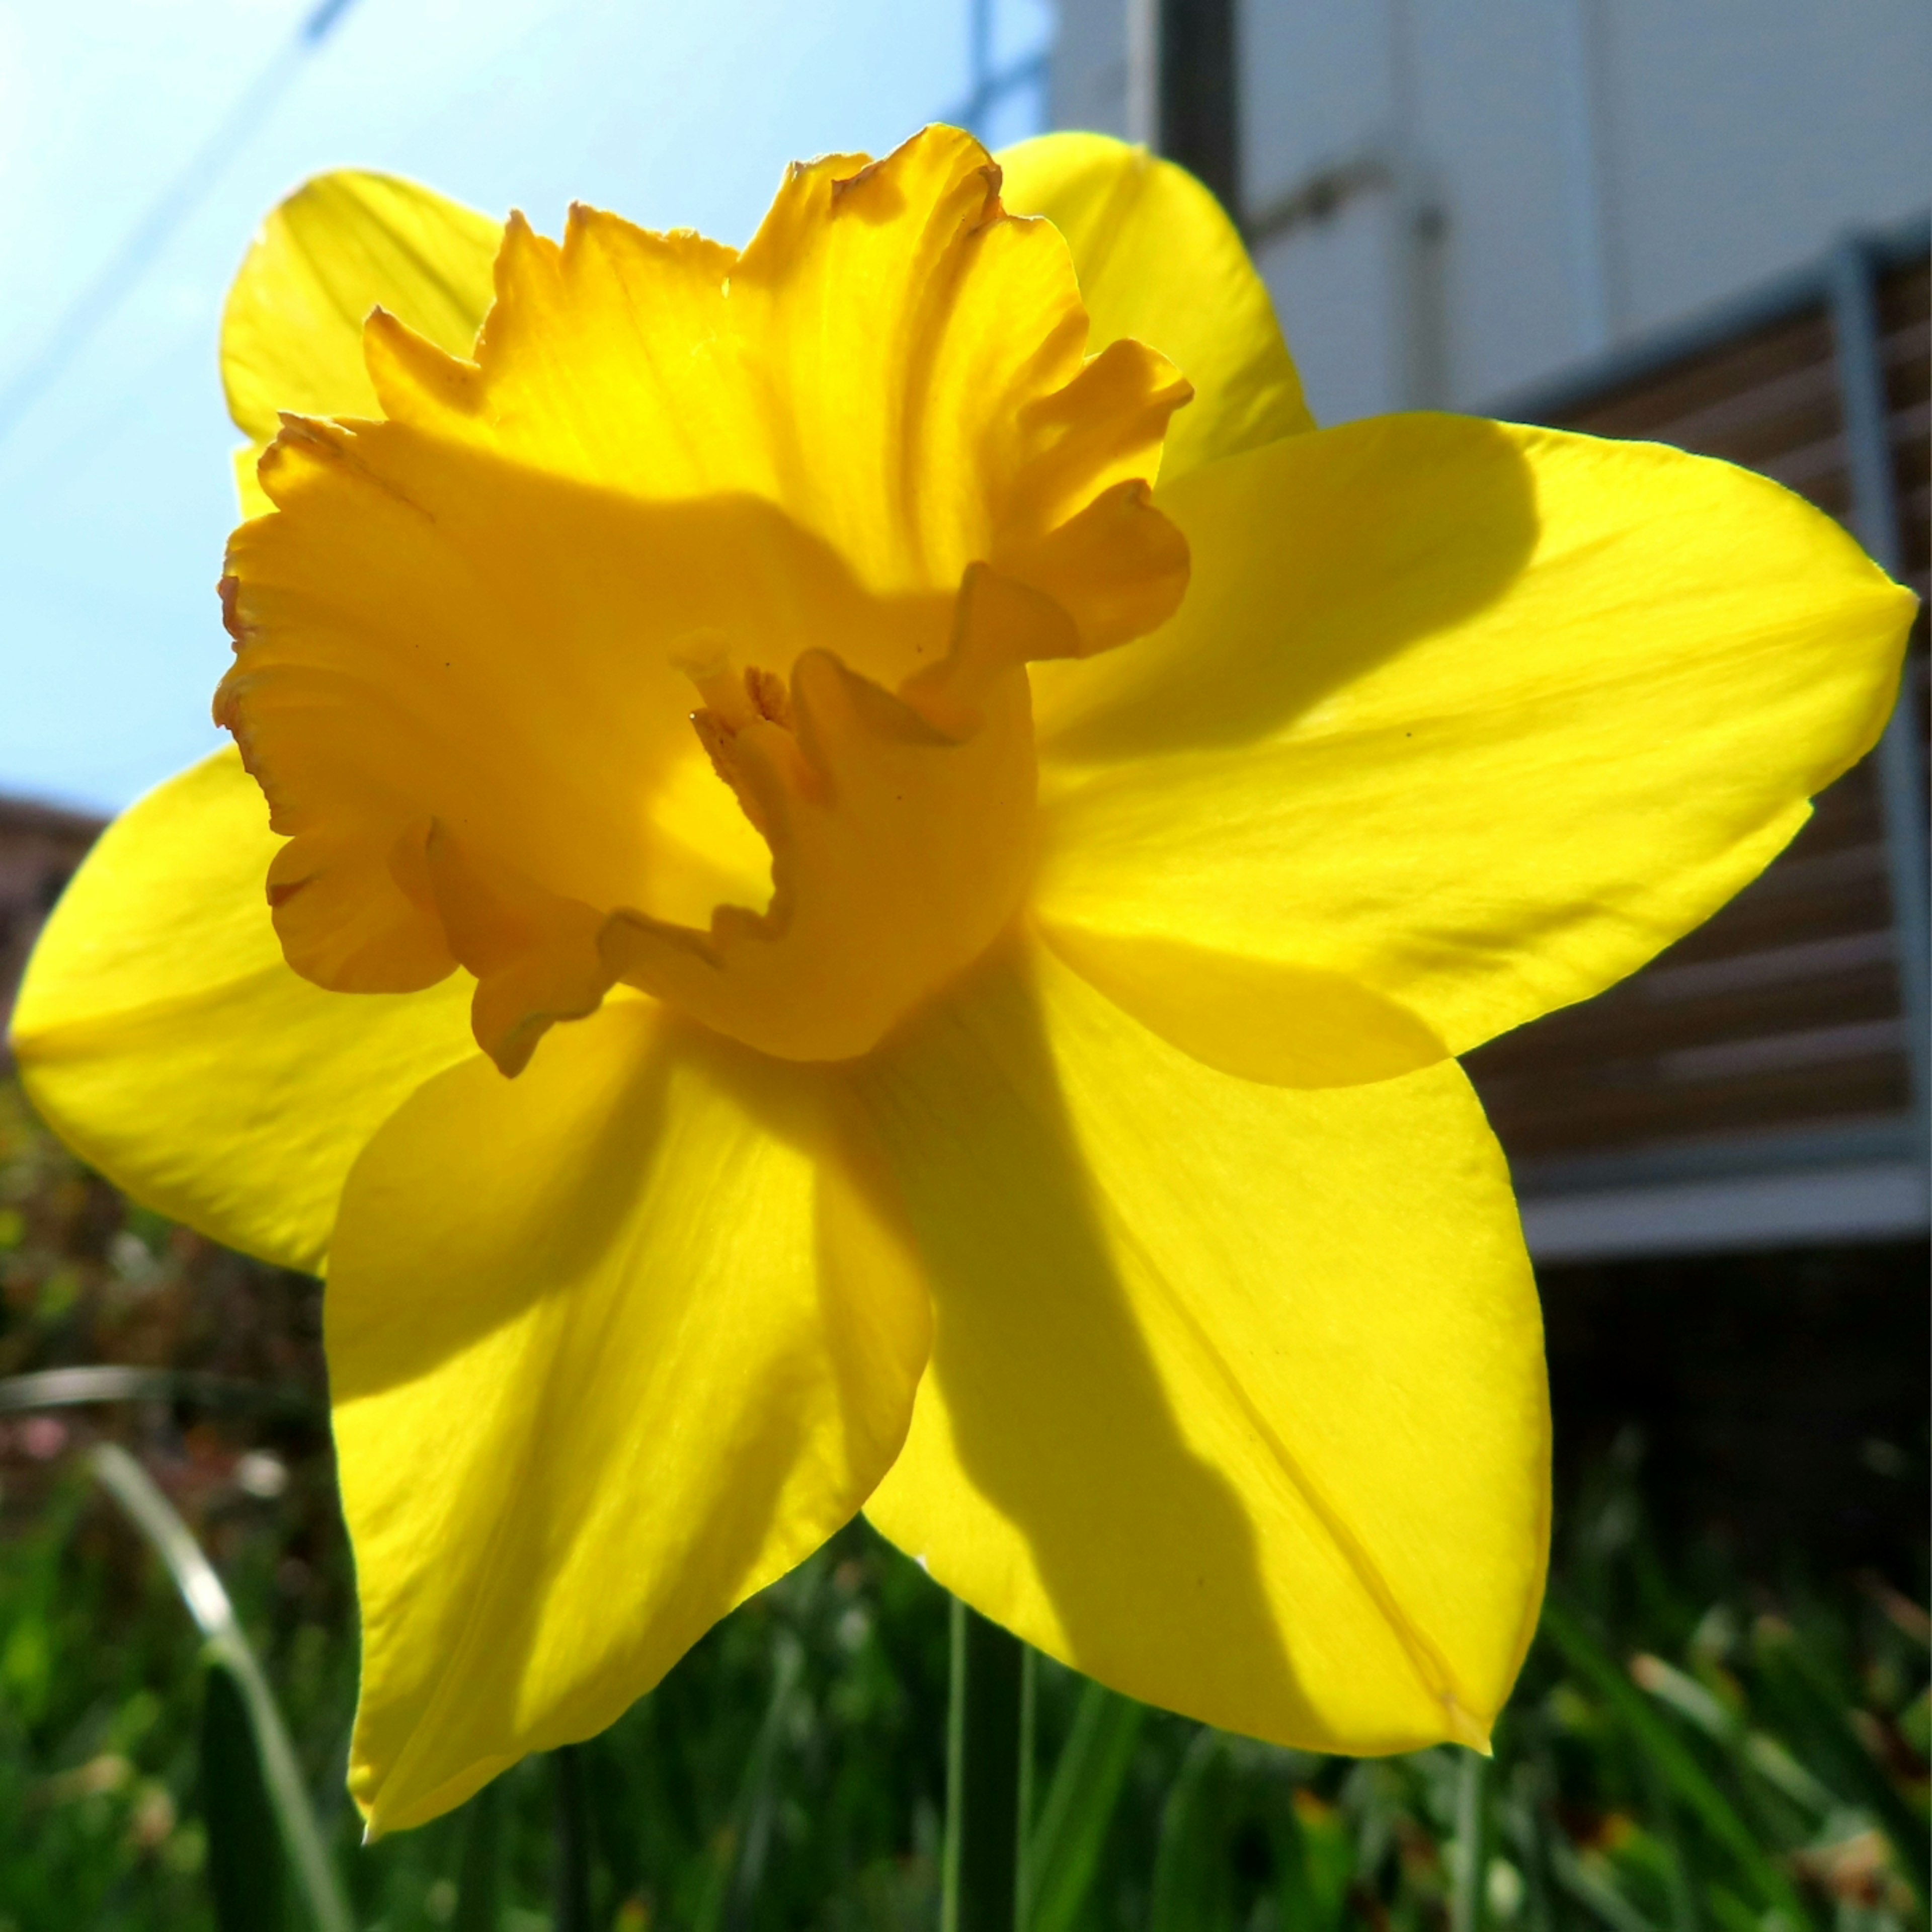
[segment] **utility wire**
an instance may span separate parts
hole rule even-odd
[[[356,0],[320,0],[292,37],[236,101],[217,129],[150,207],[100,272],[62,311],[41,349],[0,392],[0,442],[4,439],[135,286],[184,218],[218,178],[235,147],[254,122],[280,94],[351,8]]]

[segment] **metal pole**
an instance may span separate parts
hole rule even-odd
[[[1877,766],[1910,1070],[1912,1112],[1922,1160],[1932,1151],[1932,908],[1929,908],[1927,774],[1918,734],[1916,665],[1910,660],[1898,700],[1878,748]],[[1828,285],[1851,498],[1851,527],[1874,561],[1895,577],[1904,568],[1873,260],[1864,242],[1849,236],[1832,254]]]
[[[1596,23],[1592,0],[1563,0],[1553,16],[1558,38],[1556,75],[1560,98],[1559,124],[1564,138],[1563,182],[1566,194],[1572,287],[1580,352],[1586,356],[1602,353],[1613,338],[1614,322],[1607,242],[1606,182],[1603,166]]]
[[[992,0],[970,0],[969,18],[970,92],[967,118],[971,130],[983,138],[986,133],[986,120],[992,91]]]
[[[1124,132],[1128,141],[1157,151],[1161,142],[1160,104],[1160,0],[1124,0],[1125,74]]]

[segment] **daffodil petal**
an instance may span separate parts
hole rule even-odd
[[[1061,131],[1035,137],[1000,152],[1004,202],[1013,214],[1046,215],[1066,236],[1093,326],[1092,350],[1124,337],[1157,348],[1195,385],[1196,400],[1173,421],[1165,446],[1160,475],[1172,481],[1209,462],[1314,428],[1294,363],[1263,285],[1232,223],[1206,188],[1175,164],[1105,135]]]
[[[1126,1693],[1214,1724],[1298,1747],[1366,1754],[1485,1737],[1523,1657],[1540,1602],[1547,1531],[1548,1424],[1538,1304],[1503,1162],[1462,1075],[1452,1063],[1378,1084],[1310,1092],[1247,1083],[1213,1071],[1153,1036],[1046,952],[1000,964],[859,1077],[898,1180],[934,1294],[934,1352],[906,1447],[868,1514],[940,1581],[1034,1644]]]
[[[1046,810],[1036,911],[1049,928],[1172,944],[1336,974],[1405,1009],[1454,1052],[1612,983],[1711,914],[1780,851],[1808,816],[1808,800],[1871,747],[1890,712],[1913,599],[1884,577],[1838,525],[1766,478],[1666,448],[1426,415],[1382,418],[1291,440],[1196,473],[1158,494],[1193,550],[1191,591],[1177,617],[1152,638],[1086,665],[1034,667]]]
[[[929,1305],[848,1164],[824,1076],[748,1053],[631,998],[559,1029],[514,1083],[478,1058],[424,1087],[379,1133],[350,1177],[333,1256],[326,1317],[343,1493],[355,1549],[365,1645],[350,1786],[376,1832],[416,1824],[448,1809],[523,1754],[586,1736],[607,1726],[731,1606],[791,1567],[855,1512],[899,1448],[927,1348]]]
[[[231,748],[215,754],[154,790],[110,826],[68,887],[32,954],[12,1022],[12,1045],[34,1104],[70,1146],[136,1198],[238,1250],[310,1271],[322,1265],[344,1177],[375,1128],[422,1082],[470,1054],[466,983],[456,980],[416,995],[356,998],[323,992],[288,968],[272,925],[262,881],[278,844],[260,791]]]
[[[409,181],[371,172],[342,170],[312,178],[275,208],[251,244],[227,299],[221,334],[221,370],[232,417],[250,440],[237,460],[245,508],[252,515],[269,507],[254,478],[254,464],[278,431],[280,411],[320,416],[374,415],[376,397],[364,363],[362,330],[370,311],[379,304],[452,353],[467,355],[493,298],[492,268],[502,236],[502,224]]]

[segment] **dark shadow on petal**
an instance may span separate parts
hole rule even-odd
[[[1204,1064],[1244,1079],[1305,1090],[1359,1084],[1394,1078],[1449,1058],[1449,1049],[1426,1023],[1400,1003],[1340,973],[1282,962],[1252,958],[1158,935],[1097,932],[1070,925],[1041,928],[1042,938],[1062,961],[1149,1030]]]
[[[412,1381],[593,1270],[618,1234],[638,1184],[654,1166],[662,1135],[674,1033],[660,1024],[643,1052],[614,1052],[600,1080],[581,1082],[581,1096],[553,1138],[536,1133],[524,1123],[540,1109],[554,1121],[548,1088],[580,1082],[578,1060],[587,1044],[628,1030],[633,1014],[610,1012],[556,1029],[522,1077],[509,1082],[479,1057],[439,1076],[405,1103],[360,1158],[346,1187],[325,1307],[332,1400],[338,1405]],[[378,1300],[350,1288],[362,1254],[421,1246],[422,1225],[454,1232],[416,1258],[406,1293]],[[414,1161],[400,1168],[389,1157],[392,1142],[434,1134],[436,1157],[433,1183]],[[550,1172],[533,1187],[530,1168],[539,1162]]]
[[[1214,1674],[1212,1648],[1250,1661],[1244,1686],[1221,1686],[1224,1709],[1306,1707],[1262,1586],[1255,1531],[1240,1496],[1186,1441],[1114,1264],[1088,1171],[1060,1092],[1035,988],[1018,956],[994,961],[855,1074],[855,1085],[894,1169],[934,1296],[936,1322],[932,1370],[944,1394],[964,1472],[987,1502],[1024,1536],[1079,1668],[1134,1694],[1159,1700],[1145,1662],[1150,1652],[1178,1660],[1172,1702],[1185,1704],[1188,1683]]]
[[[1463,620],[1504,595],[1532,555],[1538,527],[1534,476],[1516,440],[1495,423],[1448,415],[1376,418],[1271,445],[1186,478],[1156,499],[1186,534],[1192,554],[1192,579],[1179,614],[1160,632],[1069,671],[1056,666],[1039,677],[1042,756],[1069,766],[1248,743],[1277,734],[1330,692]]]

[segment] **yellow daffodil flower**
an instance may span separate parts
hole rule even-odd
[[[239,746],[160,788],[110,830],[50,925],[18,1007],[16,1051],[47,1119],[136,1196],[246,1251],[327,1274],[327,1348],[365,1636],[351,1785],[375,1830],[430,1818],[518,1758],[607,1725],[710,1625],[860,1510],[950,1589],[1042,1649],[1138,1697],[1268,1739],[1360,1754],[1486,1738],[1531,1638],[1546,1562],[1549,1427],[1537,1300],[1504,1162],[1454,1055],[1630,973],[1756,874],[1886,721],[1911,605],[1834,524],[1768,481],[1673,451],[1429,414],[1315,430],[1262,286],[1212,200],[1178,170],[1099,136],[1049,136],[1002,158],[934,128],[880,162],[840,156],[796,167],[743,251],[575,208],[560,245],[386,178],[317,180],[271,218],[230,298],[223,347],[249,504],[222,585],[236,656],[216,704]]]

